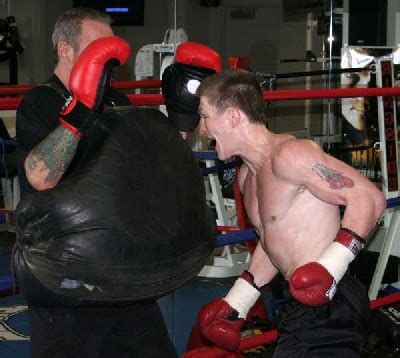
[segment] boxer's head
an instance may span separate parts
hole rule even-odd
[[[178,46],[175,57],[175,63],[167,67],[164,72],[162,78],[162,92],[164,96],[169,119],[180,132],[188,132],[193,130],[198,126],[199,118],[198,112],[199,100],[196,94],[197,89],[203,79],[221,70],[221,60],[219,55],[212,49],[202,44],[190,42],[186,42]]]
[[[265,102],[262,89],[254,74],[246,70],[240,69],[232,69],[223,71],[204,80],[199,87],[196,93],[200,100],[207,100],[208,103],[217,110],[218,114],[222,114],[230,107],[235,107],[242,111],[248,118],[250,122],[267,125],[267,120],[265,114]]]

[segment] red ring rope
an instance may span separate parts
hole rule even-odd
[[[129,99],[134,106],[156,106],[164,104],[164,100],[161,94],[130,94],[132,95],[127,95]],[[16,110],[22,99],[22,97],[7,97],[3,98],[0,98],[0,110]]]
[[[9,98],[0,98],[0,110],[16,110],[21,101],[22,98],[20,97],[11,97]]]
[[[371,97],[380,96],[400,96],[400,87],[388,87],[384,88],[345,88],[333,89],[311,90],[287,90],[265,91],[264,98],[269,101],[316,99],[333,98]],[[127,94],[133,105],[139,106],[162,105],[164,101],[162,94]],[[149,88],[160,84],[160,81],[122,81],[114,83],[115,88],[123,89],[138,86],[135,88]],[[0,110],[15,110],[21,101],[20,97],[14,98],[0,98]],[[21,93],[32,87],[26,86],[8,86],[6,87],[0,87],[0,95],[7,93],[9,95]]]
[[[143,80],[139,81],[116,81],[112,82],[112,88],[117,89],[125,89],[146,88],[160,88],[161,86],[161,80]]]
[[[161,80],[143,80],[139,81],[112,81],[112,88],[117,89],[125,89],[148,88],[161,88]],[[23,94],[34,87],[36,85],[30,85],[18,85],[0,86],[0,96],[4,97],[5,96],[14,96]]]

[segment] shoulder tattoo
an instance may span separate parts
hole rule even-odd
[[[335,189],[350,188],[354,187],[354,181],[351,179],[345,176],[341,173],[329,168],[319,164],[316,164],[312,169],[315,173],[328,183],[331,189]]]

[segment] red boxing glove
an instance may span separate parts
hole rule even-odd
[[[242,275],[237,280],[232,288],[224,299],[217,299],[212,301],[204,307],[203,307],[198,316],[198,325],[203,336],[221,348],[232,351],[237,350],[240,343],[240,333],[245,321],[248,312],[255,303],[260,295],[260,291],[254,283],[253,275],[245,270]]]
[[[202,347],[195,350],[186,353],[181,357],[184,358],[242,358],[243,356],[240,352],[227,355],[226,351],[218,348],[212,347]]]
[[[115,36],[98,38],[85,48],[77,60],[71,72],[69,83],[70,90],[73,95],[67,101],[60,114],[60,122],[77,136],[81,136],[92,124],[96,116],[94,112],[99,112],[103,109],[106,93],[110,85],[112,69],[116,66],[124,64],[130,56],[131,50],[129,44],[124,40]]]
[[[341,280],[349,265],[354,259],[364,246],[365,241],[355,233],[347,229],[340,229],[334,242],[330,245],[316,262],[311,262],[297,268],[289,280],[290,293],[296,300],[305,305],[313,307],[317,307],[325,305],[332,299],[336,292],[338,282]]]
[[[175,62],[198,67],[202,67],[211,69],[216,72],[220,72],[222,67],[220,55],[216,51],[211,48],[200,43],[192,42],[184,42],[177,47],[175,57]]]

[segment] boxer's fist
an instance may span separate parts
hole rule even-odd
[[[364,246],[365,240],[351,230],[341,227],[333,243],[331,243],[316,262],[311,262],[297,268],[293,274],[289,281],[290,294],[297,300],[303,304],[308,306],[317,307],[327,304],[332,299],[336,292],[337,285],[342,278],[348,267]]]
[[[215,299],[200,310],[198,317],[198,322],[201,332],[207,339],[223,349],[230,350],[232,351],[238,349],[240,342],[240,333],[244,323],[244,319],[238,317],[239,313],[233,308],[223,299]]]
[[[317,307],[327,304],[332,298],[336,291],[336,282],[332,276],[323,266],[316,262],[311,262],[296,269],[289,281],[290,294],[298,301],[303,304],[308,306]]]
[[[235,350],[239,347],[240,341],[240,332],[244,324],[246,316],[257,300],[260,295],[259,289],[254,282],[254,277],[250,272],[246,270],[242,274],[237,280],[224,299],[216,299],[205,306],[200,312],[198,316],[198,323],[201,334],[210,341],[219,347],[229,350]]]
[[[241,358],[244,356],[239,352],[232,353],[228,355],[227,355],[226,351],[219,348],[213,347],[203,347],[190,351],[186,353],[181,357],[184,358]]]
[[[67,101],[60,114],[60,122],[72,132],[76,135],[84,134],[94,121],[95,116],[94,112],[101,112],[110,85],[112,69],[116,66],[124,64],[129,57],[131,49],[128,43],[124,39],[114,36],[100,38],[94,41],[83,50],[76,62],[71,72],[69,83],[70,90],[73,94]]]

